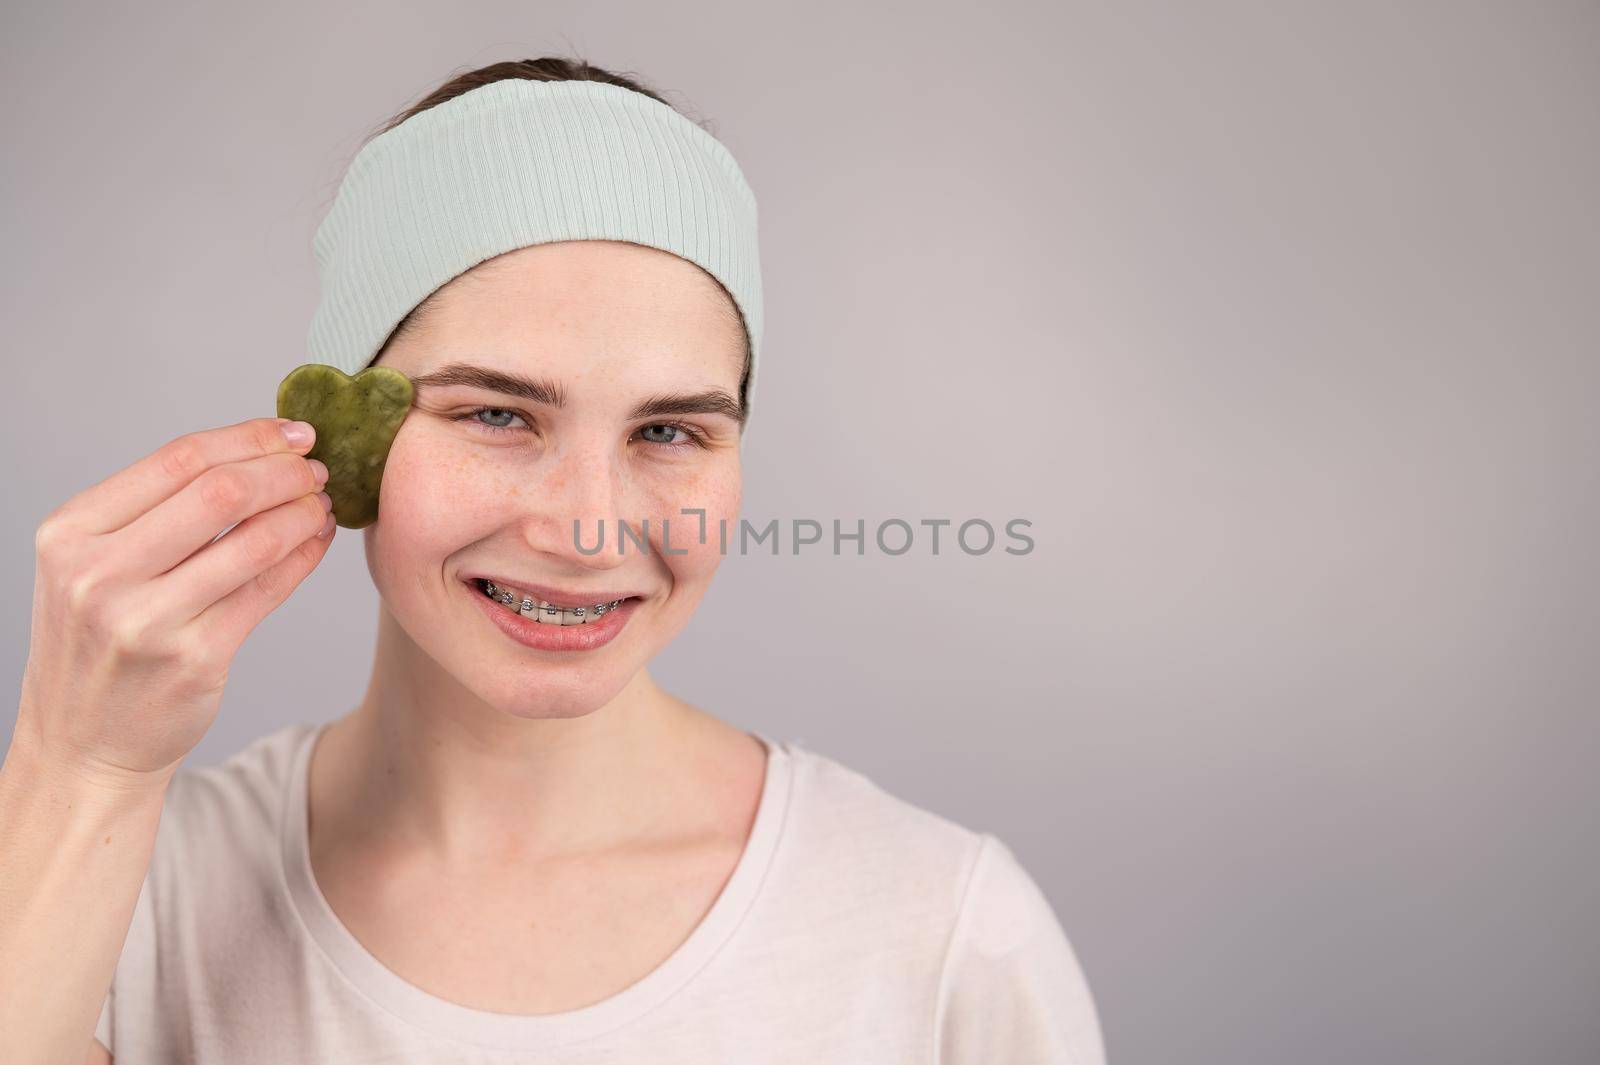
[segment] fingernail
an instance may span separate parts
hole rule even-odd
[[[315,437],[315,428],[310,424],[303,421],[291,421],[280,424],[280,428],[289,444],[294,447],[300,447],[312,442]]]
[[[324,483],[328,480],[329,474],[328,470],[325,464],[319,460],[315,459],[308,459],[318,483]]]
[[[323,491],[318,491],[317,496],[327,512],[332,510],[332,503],[331,498],[327,492]]]
[[[335,516],[330,512],[327,516],[322,530],[317,534],[319,538],[328,539],[332,534],[336,524]]]

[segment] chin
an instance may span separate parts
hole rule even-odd
[[[543,720],[574,719],[583,717],[599,709],[605,703],[563,704],[555,707],[547,702],[536,706],[520,705],[506,708],[502,711],[509,717],[527,720]]]
[[[510,717],[534,720],[581,718],[602,708],[614,699],[626,683],[604,682],[592,675],[566,683],[551,674],[555,672],[531,668],[526,673],[526,680],[519,683],[507,683],[503,691],[479,692],[485,701]]]

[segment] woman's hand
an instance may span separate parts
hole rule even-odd
[[[287,597],[323,558],[333,538],[322,463],[304,457],[313,439],[290,443],[276,418],[259,418],[220,428],[185,434],[70,499],[46,517],[36,532],[36,571],[31,634],[14,743],[28,743],[30,755],[55,769],[116,790],[163,788],[215,719],[234,654],[252,629]]]

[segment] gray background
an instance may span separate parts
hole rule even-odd
[[[654,666],[668,687],[731,721],[826,752],[915,803],[1008,841],[1050,897],[1092,980],[1113,1062],[1591,1062],[1600,1056],[1597,787],[1597,224],[1600,9],[1595,3],[920,4],[194,4],[12,5],[2,33],[6,338],[4,666],[16,690],[27,651],[34,527],[55,505],[183,432],[271,414],[277,381],[302,360],[317,284],[308,241],[361,137],[448,76],[492,61],[571,52],[644,79],[713,127],[740,160],[761,204],[768,337],[746,461],[745,518],[1032,520],[1032,554],[963,554],[730,556],[694,622]],[[214,764],[268,729],[343,714],[363,693],[376,619],[360,537],[344,530],[321,569],[243,647],[219,719],[189,763]]]

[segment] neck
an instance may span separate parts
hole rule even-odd
[[[579,717],[518,717],[482,701],[416,646],[387,611],[380,608],[379,641],[368,689],[358,708],[329,726],[316,762],[337,822],[360,827],[360,846],[424,856],[451,863],[543,861],[576,853],[606,850],[645,836],[666,810],[673,766],[688,756],[693,710],[660,689],[643,668],[608,703]]]

